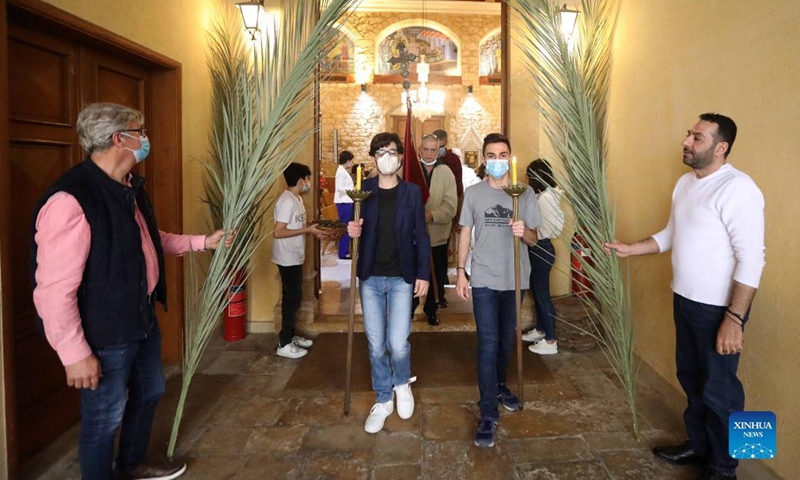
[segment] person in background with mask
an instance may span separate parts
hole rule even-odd
[[[411,332],[411,311],[412,297],[421,298],[428,292],[430,277],[430,241],[425,224],[425,211],[420,188],[414,184],[400,179],[397,174],[401,166],[402,142],[397,134],[385,132],[377,135],[371,140],[369,156],[377,161],[378,177],[364,180],[362,189],[373,193],[363,202],[363,216],[359,222],[351,221],[348,225],[348,233],[353,238],[361,238],[357,274],[360,281],[360,294],[372,373],[372,385],[377,397],[364,426],[366,433],[377,433],[382,429],[385,421],[394,411],[394,399],[396,395],[398,416],[402,419],[409,419],[413,414],[415,404],[410,385],[417,378],[411,376],[409,336]]]
[[[430,193],[425,205],[425,219],[427,223],[432,247],[431,251],[439,303],[437,304],[433,291],[429,291],[423,308],[429,325],[434,326],[439,324],[437,313],[439,306],[446,307],[445,290],[444,286],[447,279],[448,247],[454,217],[456,213],[458,199],[457,198],[455,179],[450,169],[437,159],[438,141],[434,135],[428,134],[422,137],[420,147],[421,155],[420,160],[422,172]],[[411,312],[415,311],[420,302],[420,298],[414,298]]]
[[[502,188],[509,185],[509,164],[511,149],[509,140],[503,134],[493,133],[485,137],[482,151],[488,179],[472,186],[466,191],[460,219],[461,229],[458,247],[457,292],[462,299],[468,300],[471,282],[478,348],[477,355],[480,419],[474,439],[475,446],[492,447],[495,441],[496,426],[499,419],[498,402],[511,411],[520,409],[519,400],[506,385],[506,369],[515,338],[516,324],[516,309],[513,242],[521,241],[529,247],[537,243],[536,228],[543,224],[533,190],[529,188],[519,198],[518,221],[513,222],[512,199]],[[521,290],[528,289],[530,262],[527,255],[521,255]],[[474,242],[470,280],[467,279],[465,268],[474,229]]]
[[[283,172],[288,187],[277,200],[274,211],[275,227],[273,234],[272,262],[278,266],[282,287],[282,319],[277,355],[287,358],[296,359],[304,356],[308,353],[307,349],[313,344],[312,340],[295,335],[296,315],[301,305],[302,299],[303,266],[305,255],[305,234],[311,234],[319,237],[321,233],[315,225],[307,225],[307,215],[301,195],[310,191],[311,173],[309,166],[297,163],[290,163]]]
[[[529,351],[542,355],[556,354],[558,350],[555,329],[556,312],[550,295],[550,275],[555,258],[555,250],[551,239],[559,236],[564,224],[564,214],[560,207],[560,199],[563,194],[557,187],[551,167],[545,159],[536,159],[527,167],[526,175],[530,185],[536,195],[538,205],[544,222],[537,228],[538,243],[528,247],[528,254],[531,265],[530,288],[533,295],[536,327],[523,335],[522,340],[534,343],[528,347]]]
[[[88,154],[86,159],[66,172],[48,189],[36,208],[31,236],[31,277],[34,303],[45,335],[65,367],[67,385],[81,390],[81,427],[78,452],[82,478],[86,480],[169,479],[178,478],[187,468],[182,462],[145,462],[155,410],[165,387],[161,358],[161,335],[155,311],[156,300],[166,306],[166,286],[164,272],[164,254],[181,255],[188,252],[216,249],[224,236],[229,247],[233,238],[220,229],[208,236],[174,235],[159,231],[150,201],[143,187],[145,179],[130,172],[133,167],[147,158],[150,146],[142,112],[120,105],[96,102],[85,107],[77,117],[78,140]],[[118,456],[113,461],[116,430],[120,431]]]
[[[346,194],[347,190],[354,190],[354,185],[353,178],[350,173],[350,169],[352,168],[354,155],[350,151],[344,150],[339,155],[338,161],[339,165],[336,172],[335,179],[335,185],[334,202],[337,209],[339,221],[347,223],[353,219],[353,200]],[[349,250],[350,244],[350,237],[346,234],[339,240],[338,251],[338,255],[339,259],[347,259],[351,258]]]

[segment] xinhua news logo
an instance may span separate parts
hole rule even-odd
[[[776,431],[777,425],[776,416],[773,412],[763,411],[741,411],[732,413],[729,418],[729,453],[731,457],[738,459],[771,459],[775,457],[777,452],[776,439]]]

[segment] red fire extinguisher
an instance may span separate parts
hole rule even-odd
[[[245,273],[241,270],[235,276],[228,290],[228,297],[229,303],[224,312],[224,338],[226,341],[233,342],[241,340],[246,337],[246,296]]]
[[[590,254],[590,247],[584,238],[576,232],[573,236],[571,243],[572,255],[571,254],[572,293],[582,297],[591,296],[592,284],[587,275],[584,265],[594,266]]]

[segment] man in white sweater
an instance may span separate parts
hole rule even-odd
[[[665,229],[646,239],[630,244],[616,241],[605,244],[607,251],[615,250],[619,257],[659,253],[672,249],[673,281],[677,376],[689,401],[683,417],[689,440],[679,446],[657,447],[652,451],[659,458],[675,465],[697,464],[708,466],[698,480],[734,480],[738,461],[730,457],[728,451],[728,416],[744,409],[744,390],[736,374],[742,347],[743,331],[764,265],[764,201],[762,193],[750,177],[725,162],[734,142],[737,130],[734,121],[724,115],[707,113],[700,116],[683,142],[683,162],[694,170],[682,176],[673,191],[670,219]]]

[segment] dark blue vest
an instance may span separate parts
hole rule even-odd
[[[36,286],[35,274],[37,266],[36,221],[40,210],[51,196],[61,190],[77,198],[91,229],[91,245],[77,297],[85,336],[90,347],[94,350],[137,340],[153,334],[159,329],[155,317],[149,312],[156,299],[166,306],[166,286],[164,276],[164,254],[152,206],[143,187],[144,178],[134,175],[130,187],[123,185],[109,177],[91,159],[87,158],[60,177],[43,196],[34,212],[30,238],[31,251],[30,270],[32,287]],[[152,297],[148,295],[146,268],[139,226],[135,218],[135,206],[140,207],[158,256],[159,278]]]

